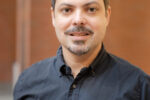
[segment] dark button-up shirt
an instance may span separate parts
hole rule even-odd
[[[85,66],[85,68],[81,69],[80,73],[78,74],[76,78],[73,77],[72,72],[70,67],[66,65],[63,59],[62,50],[62,48],[59,48],[59,49],[56,56],[52,58],[49,58],[38,63],[33,65],[22,73],[18,81],[14,90],[14,100],[150,100],[150,77],[138,68],[123,60],[115,56],[110,54],[105,51],[104,47],[103,46],[101,50],[99,53],[93,63],[89,66]]]

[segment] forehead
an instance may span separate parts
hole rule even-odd
[[[90,4],[95,4],[104,5],[104,4],[103,0],[56,0],[56,2],[55,6],[60,6],[66,4],[74,5],[79,6]]]

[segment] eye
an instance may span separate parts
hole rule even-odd
[[[88,7],[88,12],[91,13],[95,13],[97,10],[97,8],[91,7],[89,9]]]
[[[68,14],[71,13],[72,9],[71,11],[71,8],[64,8],[60,11],[64,14]]]

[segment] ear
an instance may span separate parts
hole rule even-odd
[[[51,16],[52,20],[52,24],[55,28],[55,13],[53,7],[51,7]]]
[[[108,25],[110,21],[111,11],[111,7],[109,5],[106,12],[106,16],[107,24]]]

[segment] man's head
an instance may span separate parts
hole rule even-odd
[[[52,19],[53,25],[55,29],[57,37],[63,48],[63,49],[72,53],[79,56],[91,52],[96,52],[94,51],[101,47],[102,42],[104,38],[107,26],[108,26],[110,14],[111,11],[110,6],[107,6],[107,10],[104,4],[107,0],[63,0],[57,0],[57,2],[55,2],[55,11],[52,7],[51,13],[52,11]]]
[[[111,0],[103,0],[105,7],[105,9],[107,9],[109,5],[109,1]],[[56,0],[51,0],[51,5],[54,10],[55,6]]]

